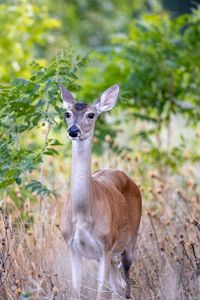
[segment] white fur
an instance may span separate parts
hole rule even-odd
[[[103,249],[103,246],[101,242],[94,236],[93,237],[91,225],[83,222],[78,221],[76,225],[75,224],[74,234],[71,238],[70,241],[70,245],[73,250],[83,256],[89,259],[93,259],[97,260],[101,257]]]
[[[72,280],[72,284],[76,294],[76,296],[80,298],[81,285],[82,275],[82,257],[78,253],[71,250],[70,253],[71,258],[71,262]]]

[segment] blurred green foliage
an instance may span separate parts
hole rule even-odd
[[[57,13],[63,24],[62,31],[63,38],[69,41],[69,43],[81,48],[88,49],[95,49],[109,44],[112,34],[118,32],[125,32],[128,26],[128,22],[132,19],[133,16],[137,16],[146,11],[160,11],[161,6],[158,0],[152,0],[148,1],[142,0],[126,0],[122,1],[114,0],[107,1],[97,0],[59,0],[55,1],[50,1],[50,9],[53,13]]]
[[[191,14],[172,19],[162,8],[161,3],[157,0],[148,1],[142,0],[109,1],[63,0],[54,1],[40,0],[34,1],[22,0],[12,1],[0,1],[0,50],[1,56],[0,75],[0,186],[2,190],[16,185],[27,185],[27,190],[34,191],[41,195],[50,195],[51,191],[43,183],[27,175],[42,165],[45,155],[50,156],[58,155],[57,147],[63,146],[60,140],[48,137],[51,131],[60,130],[63,124],[63,111],[58,90],[59,78],[69,90],[75,93],[78,99],[89,102],[97,98],[105,89],[114,84],[119,83],[121,87],[120,100],[117,108],[110,119],[102,117],[97,124],[94,148],[96,154],[101,154],[106,145],[118,155],[125,152],[133,152],[133,139],[146,147],[140,149],[145,163],[153,164],[162,169],[170,167],[175,172],[184,162],[184,149],[187,143],[182,141],[175,147],[162,148],[160,135],[163,129],[167,129],[170,137],[172,116],[180,115],[193,125],[198,123],[200,115],[199,103],[200,99],[200,8]],[[114,140],[128,129],[130,143],[124,146],[116,144]],[[134,119],[148,124],[147,129],[140,128],[137,132],[132,129]],[[199,161],[199,154],[195,153],[191,160],[195,162]],[[41,140],[37,133],[43,131],[45,129],[45,137]],[[91,52],[88,60],[87,52]]]
[[[20,76],[27,79],[30,75],[29,65],[34,60],[44,64],[48,49],[56,40],[56,35],[54,34],[61,26],[61,22],[55,17],[51,17],[48,11],[47,1],[32,1],[22,0],[12,1],[10,0],[0,4],[0,52],[1,56],[0,73],[0,82],[8,82],[13,78]]]
[[[181,113],[187,113],[189,118],[198,120],[200,115],[199,103],[200,87],[200,80],[198,75],[200,70],[200,10],[196,10],[192,15],[186,16],[186,15],[173,20],[165,13],[158,15],[144,15],[139,19],[132,21],[129,25],[129,30],[127,34],[116,34],[112,40],[112,46],[106,51],[94,53],[90,64],[86,69],[81,83],[83,87],[82,96],[91,99],[97,91],[101,91],[111,84],[120,83],[122,91],[122,101],[119,101],[123,109],[124,105],[133,111],[133,116],[157,123],[159,127],[164,123],[168,122],[171,114]]]

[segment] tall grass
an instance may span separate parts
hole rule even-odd
[[[162,177],[154,173],[145,174],[148,179],[148,185],[140,182],[143,198],[143,215],[134,256],[134,262],[131,270],[132,292],[132,299],[160,299],[165,300],[172,299],[200,299],[200,225],[198,221],[200,214],[200,193],[195,175],[188,175],[189,171],[185,170],[185,174],[174,177]],[[30,208],[34,222],[31,226],[23,223],[13,201],[5,196],[4,203],[0,210],[1,215],[0,228],[0,294],[2,299],[77,299],[71,286],[70,263],[67,247],[59,230],[57,214],[62,208],[62,202],[66,200],[67,195],[63,195],[60,200],[51,198],[47,203],[45,235],[41,235],[41,219],[36,206]],[[84,275],[81,293],[81,299],[95,299],[97,284],[96,264],[85,260],[83,264]],[[133,177],[135,172],[135,164],[139,164],[138,159],[130,165],[130,158],[123,160],[122,168],[127,169],[129,174]]]

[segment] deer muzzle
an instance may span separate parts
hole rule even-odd
[[[80,134],[81,133],[79,128],[75,125],[73,125],[73,126],[69,128],[68,133],[70,137],[74,138],[79,136]]]

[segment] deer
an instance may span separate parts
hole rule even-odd
[[[128,299],[131,297],[130,274],[130,269],[133,259],[133,255],[141,217],[142,207],[141,193],[135,182],[122,171],[113,169],[101,170],[91,173],[91,154],[93,139],[95,122],[100,114],[110,110],[116,105],[119,92],[119,85],[112,86],[102,93],[98,100],[91,104],[76,101],[73,96],[63,84],[59,81],[59,85],[65,111],[65,117],[68,128],[68,135],[72,142],[72,156],[71,185],[69,201],[66,201],[62,212],[61,223],[61,230],[64,238],[68,245],[71,259],[72,283],[75,292],[80,300],[80,295],[82,274],[81,267],[83,258],[96,261],[98,265],[98,285],[97,300],[102,299],[102,295],[106,295],[104,299],[109,299],[113,292],[117,293],[123,299]],[[115,266],[114,260],[115,256],[121,257],[122,280],[120,285],[115,273],[120,271]]]

